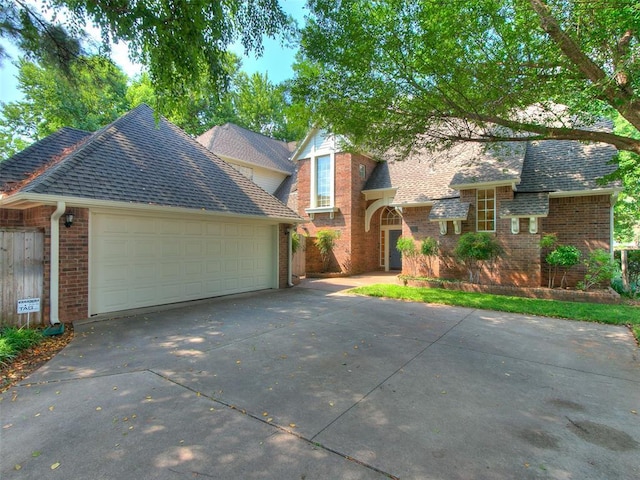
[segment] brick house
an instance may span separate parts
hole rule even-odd
[[[302,228],[312,238],[321,228],[341,231],[334,251],[333,268],[344,272],[355,273],[378,270],[403,270],[402,261],[395,247],[399,236],[412,237],[417,243],[428,236],[438,240],[440,252],[434,268],[435,276],[448,279],[465,279],[467,274],[452,253],[462,233],[486,231],[496,236],[505,251],[490,280],[496,284],[522,286],[547,286],[547,270],[544,260],[547,253],[539,245],[543,234],[556,234],[560,243],[577,246],[585,255],[595,248],[612,249],[613,204],[620,187],[616,182],[601,186],[599,179],[615,169],[609,162],[616,152],[613,147],[602,144],[587,144],[571,141],[537,141],[494,144],[462,143],[442,151],[419,153],[401,161],[374,161],[371,157],[342,151],[340,138],[315,128],[298,147],[292,158],[297,166],[296,179],[289,187],[289,195],[295,190],[297,214],[306,220]],[[308,248],[307,271],[320,271],[322,267],[317,252]],[[585,271],[576,266],[571,271],[568,284],[573,285],[583,277]],[[278,191],[280,198],[285,199],[285,193]]]
[[[162,117],[158,122],[149,106],[141,105],[96,133],[64,128],[0,163],[0,229],[7,232],[36,228],[44,234],[43,317],[52,323],[65,322],[116,311],[270,288],[282,288],[291,283],[290,229],[302,220],[288,207]]]

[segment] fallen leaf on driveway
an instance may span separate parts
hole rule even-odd
[[[50,468],[53,470],[57,469],[60,465],[60,464],[61,463],[57,462],[53,464],[52,464]]]

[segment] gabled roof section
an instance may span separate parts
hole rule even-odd
[[[501,142],[486,144],[475,144],[475,148],[469,149],[467,158],[464,165],[452,178],[450,185],[454,189],[473,188],[477,185],[485,185],[510,184],[515,185],[519,183],[524,161],[526,146],[526,142]]]
[[[461,202],[456,197],[451,199],[446,199],[435,201],[428,217],[430,221],[462,220],[467,220],[470,206],[470,202]]]
[[[617,165],[609,163],[616,153],[616,149],[610,145],[599,143],[583,143],[576,141],[541,140],[528,143],[520,184],[518,188],[518,192],[564,192],[594,190],[608,187],[620,188],[619,182],[613,182],[607,185],[600,185],[599,179],[615,171]]]
[[[461,172],[469,172],[476,167],[478,159],[485,158],[484,145],[469,142],[456,144],[448,148],[440,150],[417,152],[405,160],[395,160],[379,163],[365,185],[364,190],[374,190],[398,188],[393,203],[394,205],[413,204],[418,204],[441,199],[459,197],[458,189],[452,188],[453,178]],[[511,178],[506,183],[511,182]]]
[[[163,118],[156,119],[152,110],[147,105],[141,105],[106,127],[86,138],[78,147],[55,162],[42,173],[29,181],[13,194],[28,194],[31,198],[40,195],[78,198],[193,209],[219,213],[298,220],[298,216],[284,205],[191,138],[180,129]],[[26,156],[21,156],[27,164]]]
[[[47,166],[51,162],[60,159],[84,140],[91,136],[90,132],[64,127],[40,141],[33,144],[10,158],[0,162],[0,191],[8,189],[21,182],[25,182],[31,175]]]
[[[546,217],[549,212],[549,197],[548,193],[541,192],[535,193],[525,193],[517,192],[512,200],[502,200],[500,204],[499,218],[506,218],[533,217],[540,216]]]
[[[287,174],[293,174],[294,166],[290,159],[293,151],[289,143],[271,138],[261,134],[246,129],[232,123],[228,123],[223,125],[214,127],[196,138],[198,142],[214,154]]]

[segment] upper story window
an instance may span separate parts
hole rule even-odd
[[[491,232],[495,231],[495,212],[496,208],[495,195],[495,189],[478,189],[477,192],[476,210],[477,216],[477,231],[482,231]]]
[[[335,175],[334,160],[333,154],[325,154],[311,157],[310,202],[309,209],[333,209],[334,205],[335,183],[334,179]]]
[[[327,207],[331,206],[332,192],[331,158],[330,155],[324,155],[315,158],[315,172],[316,170],[315,181],[316,198],[315,207]]]

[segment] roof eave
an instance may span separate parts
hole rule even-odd
[[[300,216],[286,217],[263,215],[250,215],[233,212],[228,212],[151,204],[102,200],[80,197],[51,195],[27,193],[18,193],[13,195],[0,197],[0,207],[16,209],[26,209],[44,205],[53,206],[62,200],[68,207],[87,208],[109,210],[132,210],[140,212],[149,212],[214,216],[230,217],[282,223],[300,223],[305,222]]]
[[[216,154],[219,158],[229,163],[233,163],[235,162],[247,167],[254,168],[259,168],[282,174],[287,176],[292,174],[294,170],[294,166],[292,164],[292,170],[290,171],[283,170],[276,168],[269,167],[245,160],[240,159],[220,154]]]
[[[415,208],[420,207],[433,206],[434,202],[433,200],[428,200],[430,201],[414,202],[392,202],[389,206],[404,208]]]
[[[315,126],[310,129],[310,130],[303,140],[296,148],[291,157],[292,161],[296,161],[299,154],[306,146],[311,139],[320,129],[319,127]]]
[[[488,188],[493,188],[497,187],[510,186],[514,192],[517,190],[517,185],[521,184],[520,183],[520,178],[509,180],[504,180],[488,182],[476,182],[464,184],[450,184],[449,187],[453,189],[458,191],[467,189]]]
[[[572,197],[581,196],[604,195],[616,195],[624,190],[622,187],[608,187],[604,188],[588,189],[583,190],[563,191],[557,191],[549,192],[549,198],[555,198]]]
[[[395,196],[397,191],[397,187],[390,187],[386,188],[382,188],[362,190],[361,193],[365,196],[365,200],[371,200]]]

